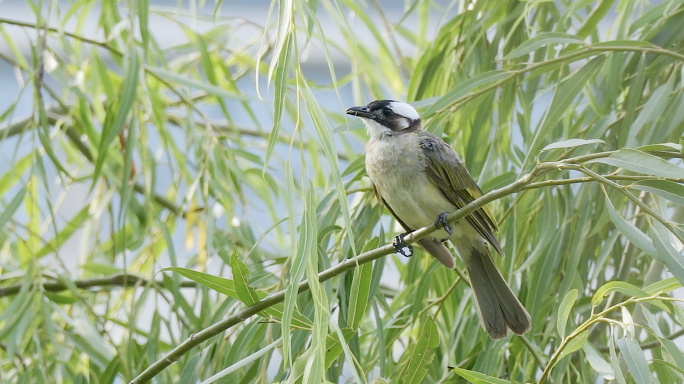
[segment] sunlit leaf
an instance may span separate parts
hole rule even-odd
[[[541,151],[547,151],[555,149],[564,148],[571,148],[584,145],[600,143],[605,144],[604,140],[598,139],[570,139],[550,144],[544,147]]]
[[[425,320],[423,327],[412,349],[412,353],[408,365],[406,373],[402,379],[402,383],[409,384],[418,384],[422,382],[427,372],[427,365],[432,362],[434,355],[434,349],[438,347],[440,342],[438,330],[436,325],[432,319],[428,316]]]
[[[564,298],[561,302],[558,310],[557,325],[557,331],[562,339],[565,335],[565,331],[567,323],[568,317],[569,317],[576,300],[578,293],[577,289],[573,289],[566,294]]]
[[[545,32],[539,34],[533,38],[526,41],[504,57],[502,60],[510,60],[524,55],[534,51],[542,47],[554,44],[583,44],[583,40],[575,36],[564,33],[552,32]]]
[[[512,382],[505,380],[493,377],[474,371],[464,369],[456,367],[450,367],[450,369],[458,375],[470,382],[474,384],[508,384]]]
[[[612,203],[607,196],[605,199],[609,215],[618,230],[631,242],[648,254],[652,256],[656,255],[656,250],[650,238],[633,224],[627,221],[623,218],[620,215],[615,209]]]
[[[634,189],[645,191],[649,192],[662,197],[680,205],[684,205],[684,185],[666,180],[643,180],[636,183],[631,186]]]
[[[652,377],[643,351],[635,340],[628,337],[617,339],[617,344],[636,383],[643,384],[648,384],[652,382]]]
[[[608,157],[591,160],[590,163],[595,162],[602,163],[626,169],[627,170],[643,174],[672,178],[684,178],[684,169],[668,162],[659,157],[635,150],[629,149],[623,149]]]
[[[583,344],[583,350],[589,363],[594,369],[598,373],[606,380],[615,380],[615,373],[610,365],[588,341]]]

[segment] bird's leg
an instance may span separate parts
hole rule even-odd
[[[396,253],[400,254],[405,257],[411,257],[413,254],[413,247],[409,244],[405,243],[404,238],[411,232],[407,232],[399,235],[394,238],[393,242],[393,246]]]
[[[448,240],[453,234],[453,229],[452,225],[447,221],[448,212],[443,212],[441,213],[440,213],[435,221],[435,226],[438,228],[442,227],[448,234],[449,235],[445,238],[439,241],[444,242]]]

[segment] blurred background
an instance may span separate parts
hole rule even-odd
[[[684,313],[676,303],[683,279],[681,137],[684,126],[682,83],[684,5],[679,1],[605,0],[596,2],[367,0],[217,1],[4,1],[0,2],[0,378],[5,382],[124,383],[134,379],[192,335],[244,309],[249,304],[235,287],[240,280],[263,296],[285,290],[364,251],[388,243],[401,229],[377,203],[365,173],[363,147],[368,137],[360,121],[344,116],[344,109],[379,99],[406,100],[418,108],[427,129],[443,138],[459,152],[485,193],[506,186],[541,163],[585,155],[598,160],[543,175],[539,184],[489,204],[502,225],[498,235],[507,256],[496,261],[533,318],[534,329],[526,336],[493,341],[482,331],[462,263],[449,272],[420,252],[409,260],[393,254],[314,286],[308,294],[288,293],[283,308],[244,321],[181,356],[153,379],[157,382],[205,382],[226,368],[220,382],[368,382],[382,377],[394,382],[456,382],[469,377],[446,366],[492,376],[506,382],[553,381],[605,382],[625,375],[627,382],[681,382],[684,357],[679,350]],[[434,328],[439,340],[425,345],[426,362],[416,363],[421,338]],[[625,147],[621,162],[600,160]],[[658,295],[656,304],[637,304],[635,298]],[[616,185],[586,175],[585,166]]]

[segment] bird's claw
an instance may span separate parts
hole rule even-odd
[[[447,241],[453,234],[453,229],[452,225],[447,221],[448,212],[443,212],[441,213],[440,213],[435,221],[435,225],[438,229],[439,227],[443,228],[448,234],[447,237],[441,240],[443,242]]]
[[[404,238],[409,233],[404,233],[395,237],[393,241],[393,246],[396,253],[400,254],[405,257],[411,257],[413,254],[413,247],[409,244],[405,243]]]

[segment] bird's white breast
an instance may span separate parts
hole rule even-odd
[[[408,133],[371,139],[366,146],[366,167],[369,176],[381,196],[397,216],[411,229],[418,229],[434,222],[439,214],[443,212],[452,212],[456,209],[429,178],[425,171],[425,157],[414,133]],[[446,238],[448,234],[444,231],[439,231],[432,235],[436,238]],[[460,232],[460,226],[455,226],[455,231]],[[455,237],[460,237],[458,233],[454,233]]]

